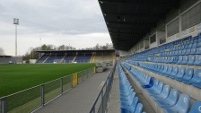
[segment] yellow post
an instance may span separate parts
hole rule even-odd
[[[96,73],[96,67],[94,67],[94,73]]]
[[[74,73],[73,76],[73,80],[72,84],[73,82],[73,87],[75,87],[77,85],[78,81],[77,77],[77,73]]]

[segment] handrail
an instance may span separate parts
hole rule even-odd
[[[92,106],[92,107],[89,113],[105,113],[106,108],[108,99],[109,99],[109,95],[111,88],[113,80],[115,69],[116,71],[116,62],[109,74],[102,88],[101,89],[101,90],[98,95],[93,105]],[[98,105],[98,101],[100,100],[101,101],[100,105]],[[104,88],[106,88],[105,93],[103,92],[104,90]],[[98,107],[97,109],[95,108]]]

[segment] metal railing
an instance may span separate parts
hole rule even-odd
[[[107,105],[108,99],[109,101],[109,96],[113,81],[114,74],[116,69],[116,64],[115,64],[110,72],[108,77],[101,90],[92,107],[89,113],[105,113],[106,111]]]
[[[65,76],[55,80],[48,82],[42,84],[16,93],[0,98],[0,113],[22,113],[33,112],[39,109],[49,102],[55,99],[60,96],[64,93],[71,89],[73,87],[72,82],[73,74],[71,74],[66,76]],[[94,74],[94,68],[90,68],[79,72],[77,72],[77,84],[81,83],[82,82]]]

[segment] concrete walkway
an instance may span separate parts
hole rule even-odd
[[[114,75],[113,83],[112,88],[110,94],[110,99],[108,103],[108,113],[120,113],[120,104],[119,89],[119,82],[118,73],[118,69],[116,69],[116,71]]]
[[[80,84],[74,88],[64,94],[53,101],[49,103],[45,106],[34,113],[88,113],[90,110],[101,89],[104,84],[105,81],[109,74],[110,69],[108,69],[108,70],[102,73],[97,73],[93,76],[92,76],[85,81]]]

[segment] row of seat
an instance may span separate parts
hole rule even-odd
[[[194,73],[194,68],[187,68],[183,67],[175,66],[160,64],[143,63],[141,63],[143,62],[139,63],[139,66],[143,68],[158,74],[161,75],[168,77],[169,77],[178,81],[188,84],[190,84],[199,88],[201,88],[201,69],[196,69]]]
[[[143,87],[144,89],[157,104],[162,108],[164,112],[169,113],[200,113],[201,111],[201,101],[195,101],[190,110],[189,111],[190,105],[190,99],[189,95],[185,94],[186,93],[179,94],[179,91],[176,89],[172,88],[168,85],[158,80],[154,79],[152,79],[153,81],[153,83],[149,82],[146,82],[146,84],[152,84],[152,86],[150,87]],[[145,81],[149,81],[150,76],[136,69],[129,66],[128,64],[124,63],[124,66],[132,75],[138,82],[142,87],[145,82]]]
[[[180,64],[183,65],[201,65],[201,55],[190,55],[188,56],[180,56],[166,57],[154,57],[149,60],[151,62],[166,63]]]
[[[192,37],[186,37],[186,38],[171,42],[158,47],[143,51],[139,53],[136,53],[130,57],[137,61],[143,61],[148,60],[149,57],[154,58],[156,56],[164,57],[165,56],[173,56],[190,55],[196,55],[201,54],[201,35],[199,34],[198,36]]]
[[[146,112],[142,112],[143,106],[141,103],[138,103],[138,96],[137,98],[136,93],[129,82],[124,72],[123,71],[121,66],[119,64],[118,66],[118,70],[119,74],[118,72],[119,80],[119,85],[120,101],[120,105],[121,113],[144,113]]]

